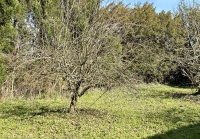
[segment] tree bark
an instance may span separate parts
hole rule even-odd
[[[70,106],[68,111],[69,113],[73,113],[77,110],[75,110],[77,102],[78,96],[78,91],[74,90],[76,91],[73,91],[73,94],[71,98]]]
[[[82,90],[78,96],[80,97],[86,93],[89,89],[93,87],[94,86],[90,85],[88,86],[87,86]]]

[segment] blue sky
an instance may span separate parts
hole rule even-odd
[[[149,4],[150,3],[153,3],[154,5],[155,8],[156,6],[156,11],[159,12],[163,10],[167,11],[172,10],[174,9],[172,8],[176,8],[178,4],[180,1],[181,0],[148,0]],[[139,2],[143,3],[147,1],[147,0],[121,0],[126,4],[131,3],[135,3]]]
[[[176,8],[178,4],[180,1],[181,0],[116,0],[114,1],[118,2],[122,1],[124,4],[128,4],[130,3],[133,7],[134,3],[136,3],[141,2],[142,4],[146,2],[147,1],[149,3],[153,3],[154,7],[156,7],[156,12],[158,12],[158,13],[163,10],[168,11],[170,10],[173,11],[173,8]],[[110,0],[104,0],[104,2],[108,2]]]

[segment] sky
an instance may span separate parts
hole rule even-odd
[[[144,3],[147,1],[149,2],[147,3],[153,3],[154,7],[156,8],[156,12],[158,12],[158,13],[163,10],[168,11],[173,11],[173,9],[177,7],[179,2],[181,1],[179,0],[122,0],[124,4],[125,3],[126,4],[131,3],[135,3],[139,2]]]
[[[153,3],[153,5],[156,9],[157,14],[158,13],[162,11],[162,10],[169,11],[173,11],[174,8],[177,8],[178,4],[180,1],[181,0],[116,0],[114,1],[118,2],[122,1],[126,6],[126,4],[130,4],[130,6],[134,6],[135,3],[141,2],[142,4],[146,2],[147,1],[149,3]],[[110,0],[106,0],[108,1]]]

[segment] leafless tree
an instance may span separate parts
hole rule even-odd
[[[180,67],[181,67],[183,74],[189,78],[194,86],[200,88],[200,31],[200,4],[195,1],[189,2],[189,3],[186,1],[181,1],[180,5],[179,3],[178,11],[180,15],[181,19],[183,23],[183,31],[185,35],[184,37],[185,39],[185,46],[181,48],[179,48],[179,54],[178,58],[176,58]],[[200,94],[200,91],[198,91],[199,92]]]

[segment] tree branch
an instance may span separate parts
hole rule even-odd
[[[92,85],[88,85],[90,86],[87,86],[80,92],[78,96],[80,97],[86,93],[90,88],[95,87]]]

